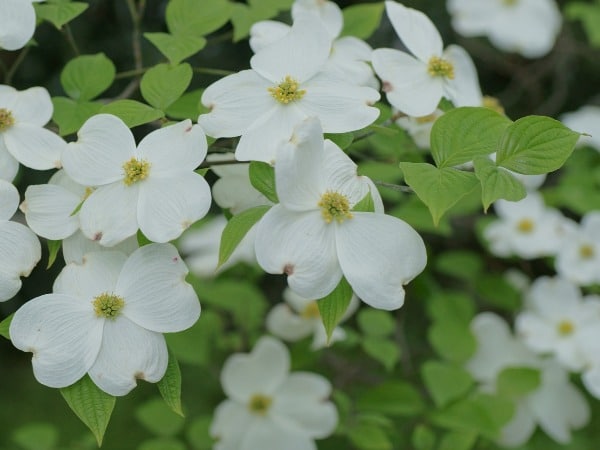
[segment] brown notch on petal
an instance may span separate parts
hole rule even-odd
[[[283,269],[283,273],[284,273],[289,276],[293,274],[294,272],[294,265],[290,264],[286,264]]]

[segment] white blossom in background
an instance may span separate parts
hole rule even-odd
[[[323,141],[321,126],[316,118],[309,118],[296,128],[291,140],[279,148],[275,170],[276,189],[280,203],[272,207],[259,221],[255,245],[257,261],[267,273],[286,274],[290,288],[303,297],[319,299],[331,293],[344,275],[358,297],[373,307],[389,310],[401,307],[404,301],[404,286],[422,271],[427,263],[424,243],[418,233],[402,220],[383,214],[381,198],[370,179],[357,175],[357,166],[339,147],[329,140]],[[352,210],[368,193],[372,196],[376,212],[361,212]]]
[[[374,49],[372,56],[373,68],[383,83],[383,89],[391,105],[409,116],[421,117],[434,113],[440,100],[445,97],[452,101],[455,106],[478,106],[481,101],[481,94],[475,67],[470,57],[462,47],[451,45],[444,50],[441,36],[429,18],[421,12],[392,1],[385,1],[386,13],[392,25],[402,42],[411,53],[389,48]]]
[[[338,37],[342,30],[343,26],[343,14],[339,6],[334,1],[320,0],[294,0],[291,11],[293,20],[295,20],[304,14],[315,14],[321,22],[322,22],[332,38]]]
[[[39,2],[44,0],[0,0],[0,10],[2,13],[0,16],[0,48],[8,50],[17,50],[25,46],[32,37],[35,31],[36,23],[36,17],[34,8],[31,2]]]
[[[325,71],[330,52],[332,39],[322,24],[310,15],[302,15],[294,23],[290,32],[276,42],[263,48],[252,57],[250,64],[252,68],[223,78],[209,86],[204,92],[201,101],[211,112],[199,116],[198,121],[208,135],[218,138],[241,136],[235,152],[236,158],[241,161],[256,160],[272,163],[275,159],[276,149],[289,139],[295,126],[310,116],[317,116],[321,121],[323,130],[328,133],[342,133],[364,128],[372,123],[379,115],[379,110],[372,106],[380,97],[378,92],[372,88],[355,85]]]
[[[19,201],[19,194],[17,190],[11,183],[0,179],[0,302],[9,300],[21,289],[22,283],[20,278],[28,276],[41,258],[41,248],[38,238],[29,228],[19,223],[10,220],[17,209]]]
[[[275,305],[268,314],[266,320],[266,326],[268,331],[277,337],[286,341],[295,342],[312,335],[311,350],[317,350],[342,340],[346,339],[346,332],[339,326],[335,327],[328,342],[326,330],[323,324],[316,300],[304,298],[293,292],[290,288],[286,288],[283,293],[284,302]],[[360,304],[357,297],[353,295],[346,311],[340,320],[341,324],[354,314]]]
[[[593,284],[600,284],[600,211],[591,211],[582,217],[581,222],[578,226],[570,230],[558,251],[555,261],[555,268],[558,274],[579,285],[585,286]]]
[[[575,111],[563,114],[560,119],[568,127],[578,132],[587,134],[585,135],[580,135],[577,145],[580,146],[590,146],[600,152],[600,106],[586,105]]]
[[[452,26],[460,34],[466,37],[487,36],[492,44],[500,50],[519,53],[528,58],[539,58],[551,51],[562,26],[562,16],[555,0],[447,0],[447,8],[452,17]]]
[[[587,361],[582,349],[582,334],[587,331],[588,338],[590,330],[596,330],[596,339],[600,339],[600,297],[591,295],[582,298],[579,288],[567,280],[559,277],[540,277],[534,281],[526,297],[526,305],[525,310],[518,314],[515,323],[516,332],[528,348],[539,354],[553,354],[564,367],[572,371],[579,371],[583,369]]]
[[[169,244],[150,244],[139,249],[128,257],[121,252],[87,253],[82,264],[71,263],[62,270],[54,283],[53,292],[30,300],[15,313],[9,331],[13,344],[21,350],[33,353],[32,361],[34,374],[39,382],[50,387],[61,388],[73,384],[87,373],[99,388],[111,395],[120,396],[127,394],[136,386],[136,380],[141,379],[151,382],[158,382],[166,371],[168,360],[167,347],[162,333],[182,331],[196,323],[200,313],[200,305],[196,293],[184,279],[188,272],[174,247]]]
[[[66,173],[79,184],[96,187],[83,204],[79,213],[81,229],[86,237],[106,246],[112,246],[135,234],[139,228],[149,240],[156,242],[166,242],[176,238],[188,227],[207,213],[211,202],[210,189],[205,179],[194,171],[205,158],[207,150],[205,135],[200,127],[187,120],[152,132],[142,139],[137,148],[132,133],[122,120],[109,114],[99,114],[87,120],[78,133],[78,140],[68,144],[63,155],[63,164]]]
[[[314,440],[328,437],[334,430],[338,421],[338,415],[334,404],[327,399],[331,393],[331,386],[328,380],[319,375],[307,372],[290,372],[290,357],[287,348],[279,341],[270,337],[261,337],[250,354],[233,354],[225,363],[221,375],[221,383],[228,399],[218,405],[210,429],[211,436],[217,440],[213,450],[293,449],[298,450],[315,450],[316,446]]]
[[[18,168],[17,161],[26,166],[38,170],[45,170],[61,167],[61,155],[67,144],[61,137],[47,129],[43,128],[51,119],[53,112],[53,106],[48,91],[42,87],[33,87],[22,91],[18,91],[12,87],[0,84],[0,153],[9,153],[1,156],[0,160],[6,171],[5,179],[13,180]],[[12,177],[8,176],[12,171]]]
[[[83,264],[84,257],[87,253],[107,251],[118,251],[130,256],[139,247],[137,236],[132,236],[124,240],[112,247],[105,247],[98,242],[87,238],[79,229],[73,234],[62,241],[62,251],[64,260],[66,264],[72,263]]]
[[[517,202],[502,200],[494,201],[494,209],[499,218],[486,227],[483,234],[489,245],[491,252],[497,256],[504,257],[515,255],[527,259],[531,259],[546,256],[552,256],[557,253],[563,240],[570,229],[575,226],[573,222],[563,216],[558,210],[546,207],[540,194],[536,192],[529,192],[525,198]]]
[[[549,436],[557,442],[563,444],[568,444],[571,439],[571,430],[582,428],[590,421],[590,409],[584,396],[569,380],[567,371],[552,361],[542,360],[524,346],[524,344],[514,337],[505,321],[493,313],[484,312],[477,315],[471,322],[471,329],[478,343],[477,351],[466,364],[466,368],[480,385],[482,392],[495,393],[497,377],[501,371],[507,368],[529,367],[540,370],[541,381],[537,389],[515,400],[515,412],[512,419],[501,431],[498,443],[508,447],[517,447],[526,443],[538,426]]]

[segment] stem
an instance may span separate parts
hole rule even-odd
[[[144,72],[143,65],[143,57],[141,47],[141,24],[142,18],[145,8],[146,0],[140,0],[136,9],[135,0],[127,0],[127,4],[131,17],[133,27],[132,36],[132,49],[134,60],[134,68],[140,73],[134,74],[135,77],[115,99],[122,99],[127,98],[132,95],[139,86],[140,80],[139,75]]]
[[[202,162],[198,168],[199,169],[209,168],[213,166],[229,165],[242,164],[249,164],[249,162],[248,161],[228,160],[224,160],[222,161],[206,161]]]
[[[29,51],[30,46],[23,48],[10,68],[6,73],[4,80],[4,84],[10,85],[13,77],[19,66],[23,62]]]
[[[65,36],[75,55],[77,56],[81,55],[71,30],[70,26],[66,23],[63,27],[63,33]]]
[[[117,73],[115,76],[115,79],[120,79],[134,77],[141,75],[143,75],[150,68],[143,68],[139,69],[134,69]]]
[[[408,186],[406,186],[398,185],[381,181],[377,180],[372,180],[375,185],[384,187],[393,190],[408,193],[414,193],[413,189]]]
[[[220,75],[225,76],[230,75],[235,73],[237,72],[226,70],[221,69],[205,68],[193,68],[193,71],[197,73],[207,74],[214,75]]]

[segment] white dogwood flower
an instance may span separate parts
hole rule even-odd
[[[204,216],[210,207],[211,200],[209,186],[202,176],[194,172],[206,156],[207,146],[205,136],[201,128],[188,120],[151,132],[136,147],[133,135],[122,120],[109,114],[101,114],[92,117],[85,122],[78,134],[78,141],[69,143],[63,155],[63,163],[66,173],[79,184],[96,187],[82,205],[79,216],[82,231],[89,238],[107,246],[112,246],[135,234],[139,228],[149,240],[156,242],[166,242],[176,238],[193,223]]]
[[[447,0],[447,7],[452,17],[452,26],[460,34],[467,37],[482,36],[487,36],[492,44],[500,50],[519,53],[528,58],[538,58],[548,53],[553,47],[562,25],[562,16],[555,0]]]
[[[302,297],[319,299],[331,293],[344,275],[358,297],[373,307],[389,310],[401,307],[404,301],[404,286],[424,269],[426,262],[425,246],[419,234],[402,220],[383,214],[381,200],[376,188],[368,178],[357,176],[357,166],[342,150],[329,140],[323,141],[321,126],[316,118],[309,118],[296,128],[291,140],[279,148],[275,169],[276,189],[280,203],[271,208],[259,222],[255,244],[257,261],[266,272],[276,274],[287,273],[289,286]],[[369,194],[373,197],[376,212],[353,211],[354,206]]]
[[[312,335],[311,350],[317,350],[338,341],[346,339],[346,332],[339,326],[335,327],[329,340],[322,320],[316,300],[302,297],[293,292],[290,288],[286,288],[283,293],[284,302],[276,304],[267,315],[266,324],[268,331],[277,337],[286,341],[295,342]],[[355,312],[359,305],[359,299],[353,295],[346,311],[340,320],[340,324],[348,319]]]
[[[11,183],[0,179],[0,301],[10,300],[21,288],[22,284],[20,277],[27,277],[41,258],[41,248],[38,238],[29,228],[19,223],[10,221],[18,206],[19,200],[19,194],[17,190]]]
[[[61,155],[67,143],[56,134],[42,127],[52,119],[53,107],[48,91],[42,87],[33,87],[22,91],[18,91],[10,86],[0,85],[0,153],[8,152],[12,157],[25,166],[38,170],[45,170],[61,167]],[[7,155],[3,155],[0,159],[14,172],[12,178],[16,173],[17,167],[16,162],[6,162]]]
[[[291,11],[293,20],[297,19],[304,14],[313,14],[322,22],[329,33],[331,37],[337,37],[341,33],[343,26],[343,15],[339,6],[334,1],[320,0],[295,0]]]
[[[0,48],[8,50],[17,50],[25,46],[32,37],[34,33],[36,25],[36,17],[32,2],[38,2],[44,0],[0,0],[0,10],[2,13],[0,16]]]
[[[328,437],[334,430],[337,424],[338,416],[335,406],[327,399],[331,393],[331,385],[323,376],[307,372],[290,372],[290,358],[287,348],[279,341],[270,337],[262,337],[256,344],[252,352],[248,354],[234,354],[226,361],[221,374],[221,383],[228,399],[218,405],[210,429],[210,434],[217,439],[214,450],[292,449],[299,450],[312,450],[316,448],[314,440]]]
[[[462,47],[451,45],[444,50],[441,36],[429,18],[421,12],[392,1],[385,1],[387,15],[394,29],[406,47],[412,54],[394,49],[386,48],[374,49],[372,56],[373,68],[383,83],[383,89],[391,105],[408,115],[417,117],[426,116],[433,113],[442,97],[446,97],[453,102],[455,106],[478,106],[482,100],[475,67],[470,57]]]
[[[471,321],[471,330],[476,338],[478,345],[476,352],[466,364],[466,368],[480,385],[481,391],[495,393],[497,378],[501,371],[508,368],[526,367],[540,370],[540,384],[535,390],[515,399],[515,412],[510,422],[502,428],[498,441],[502,446],[517,447],[526,443],[534,432],[537,425],[554,440],[564,445],[571,441],[571,430],[581,428],[590,421],[590,409],[584,396],[569,380],[567,372],[554,362],[541,360],[514,337],[505,321],[493,313],[480,313]]]
[[[73,384],[87,373],[98,387],[109,394],[117,396],[125,395],[135,387],[137,378],[157,383],[166,371],[168,360],[167,347],[162,333],[182,331],[196,323],[200,313],[200,304],[192,287],[184,281],[188,270],[171,244],[150,244],[139,249],[128,257],[124,253],[110,251],[86,254],[82,265],[72,263],[66,266],[55,281],[52,293],[35,298],[23,305],[14,315],[9,331],[13,344],[21,350],[33,353],[32,361],[35,378],[41,383],[50,387],[61,388]]]
[[[590,146],[600,152],[600,106],[586,105],[577,110],[563,114],[561,117],[561,121],[568,127],[581,133],[586,133],[580,135],[577,145],[580,146]]]
[[[252,68],[223,78],[209,86],[203,93],[202,103],[210,109],[210,113],[200,115],[198,122],[209,135],[217,138],[241,136],[235,155],[240,161],[257,160],[268,162],[274,161],[277,147],[289,139],[295,126],[311,115],[321,119],[323,130],[328,133],[339,133],[353,131],[370,125],[379,115],[379,110],[371,105],[379,99],[379,93],[372,88],[355,85],[326,71],[332,39],[322,24],[310,15],[302,15],[294,23],[290,32],[274,44],[265,47],[252,57],[250,63]]]

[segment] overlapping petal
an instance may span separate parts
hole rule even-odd
[[[15,124],[7,130],[3,132],[4,142],[7,149],[15,159],[25,166],[38,170],[47,170],[61,167],[61,157],[67,146],[66,142],[59,136],[51,131],[29,123],[20,122]]]
[[[19,193],[15,186],[11,183],[7,181],[0,179],[0,220],[9,220],[14,214],[18,206],[19,200]]]
[[[18,92],[16,99],[10,110],[16,122],[20,122],[27,123],[41,127],[47,124],[51,119],[53,112],[53,106],[49,92],[44,87],[34,87]]]
[[[25,192],[25,200],[20,209],[25,213],[28,226],[37,234],[48,239],[57,240],[61,240],[73,234],[79,227],[79,220],[78,216],[72,214],[81,201],[80,197],[61,186],[50,184],[44,185],[30,185]]]

